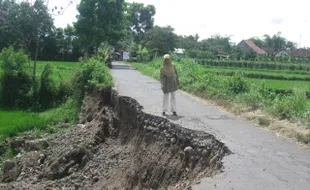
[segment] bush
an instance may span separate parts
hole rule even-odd
[[[22,50],[15,52],[13,48],[8,49],[3,49],[0,55],[0,66],[1,70],[0,79],[1,82],[0,87],[0,102],[3,107],[12,108],[24,108],[30,105],[30,94],[32,83],[31,76],[29,70],[27,70],[27,63],[28,59]]]
[[[235,76],[231,77],[231,78],[228,82],[228,87],[229,91],[235,93],[233,94],[238,94],[248,92],[249,90],[249,85],[246,80],[242,77],[241,76],[240,74],[236,74]]]
[[[277,116],[278,116],[282,119],[291,119],[294,117],[309,119],[310,114],[310,106],[307,100],[307,97],[305,91],[300,90],[296,90],[292,95],[285,97],[287,96],[277,96],[273,102],[271,108],[270,107],[270,112]]]
[[[108,67],[103,63],[98,60],[92,58],[87,61],[88,62],[82,63],[82,67],[80,71],[78,71],[73,79],[74,90],[73,93],[75,98],[79,100],[80,103],[83,98],[85,93],[85,88],[91,88],[97,86],[101,87],[106,86],[113,86],[113,80]]]
[[[53,67],[49,64],[45,65],[45,66],[41,75],[40,86],[39,90],[37,94],[34,98],[34,102],[36,103],[34,107],[37,110],[44,110],[55,107],[56,106],[61,104],[67,100],[73,93],[72,86],[69,84],[62,81],[61,81],[59,86],[56,85],[56,81],[53,77],[53,71],[54,73]]]
[[[45,109],[50,108],[54,106],[55,100],[55,98],[57,94],[57,90],[56,85],[52,77],[53,71],[53,70],[50,64],[47,64],[44,68],[42,73],[41,76],[39,94],[39,102],[42,107],[40,108]]]

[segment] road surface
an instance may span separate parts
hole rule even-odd
[[[204,131],[215,136],[227,146],[234,154],[224,158],[224,172],[212,178],[204,179],[200,183],[193,186],[194,190],[228,189],[243,190],[282,190],[287,189],[306,190],[310,190],[310,151],[303,149],[296,144],[283,139],[255,126],[249,122],[244,120],[238,119],[227,113],[221,111],[216,107],[202,103],[192,97],[181,92],[177,92],[177,104],[179,117],[169,117],[173,122],[177,123],[187,128]],[[162,93],[159,82],[138,72],[127,65],[116,61],[113,65],[112,74],[117,88],[120,94],[134,98],[144,107],[144,111],[154,114],[161,114],[162,97]]]

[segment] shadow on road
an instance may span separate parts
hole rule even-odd
[[[135,69],[128,65],[119,65],[115,64],[115,66],[113,63],[112,68],[114,70],[135,70]]]

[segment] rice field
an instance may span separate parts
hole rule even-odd
[[[40,77],[45,65],[49,64],[53,66],[54,71],[53,76],[56,79],[60,79],[64,81],[67,81],[71,79],[76,71],[77,71],[80,65],[80,63],[78,62],[62,62],[52,61],[54,62],[48,61],[40,61],[38,62],[37,63],[37,77]],[[32,65],[33,67],[33,63],[32,61]]]

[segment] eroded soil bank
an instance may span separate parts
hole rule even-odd
[[[166,119],[144,113],[138,102],[130,97],[119,96],[116,91],[107,89],[99,89],[87,94],[84,100],[79,124],[60,135],[49,135],[41,139],[30,137],[19,137],[7,142],[7,146],[20,153],[14,159],[5,161],[2,168],[3,172],[0,189],[8,189],[50,190],[54,189],[69,190],[79,189],[88,190],[123,189],[190,189],[190,184],[194,183],[201,177],[210,177],[219,173],[223,167],[221,161],[223,157],[230,153],[223,143],[219,142],[211,135],[201,132],[189,130],[170,122]]]

